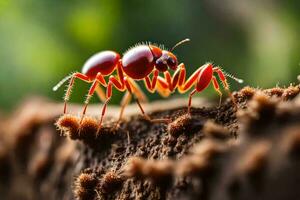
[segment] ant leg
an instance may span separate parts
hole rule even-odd
[[[124,81],[119,82],[115,77],[111,76],[110,75],[109,81],[107,86],[106,95],[106,101],[104,103],[102,110],[98,127],[97,134],[98,134],[102,126],[103,118],[104,118],[107,106],[111,98],[112,94],[112,86],[115,86],[119,91],[123,91],[125,90]]]
[[[103,106],[100,119],[97,131],[97,135],[96,133],[97,136],[102,126],[103,118],[104,118],[107,106],[107,105],[109,102],[111,98],[109,98],[111,97],[107,98]]]
[[[190,112],[191,108],[192,101],[192,97],[197,91],[195,88],[189,95],[188,108],[188,114],[192,113]]]
[[[121,109],[118,121],[116,125],[117,127],[119,124],[122,119],[125,108],[128,105],[132,98],[132,95],[128,90],[123,97],[121,101]],[[129,81],[132,88],[132,89],[137,96],[138,100],[139,98],[141,102],[147,102],[147,98],[136,82],[133,80],[126,80]]]
[[[184,84],[185,80],[186,72],[185,67],[183,63],[181,63],[176,70],[172,77],[169,71],[164,72],[164,77],[165,81],[167,84],[170,91],[173,92],[176,88],[178,85],[179,87]]]
[[[155,88],[157,81],[159,73],[159,71],[155,69],[153,72],[153,76],[152,81],[150,80],[149,76],[146,76],[144,80],[146,88],[149,92],[153,93],[155,92]]]
[[[64,114],[66,114],[67,108],[67,103],[70,97],[71,91],[74,84],[75,79],[77,78],[84,81],[89,83],[91,82],[89,78],[85,75],[81,73],[77,72],[76,72],[71,75],[66,77],[56,85],[53,89],[55,91],[66,81],[69,79],[70,79],[68,87],[64,97]]]
[[[96,77],[89,90],[87,97],[85,101],[85,103],[81,118],[80,123],[80,125],[85,115],[87,108],[88,105],[90,100],[94,93],[97,87],[99,87],[99,83],[104,86],[106,86],[106,82],[103,76],[99,73],[98,73]]]
[[[163,78],[159,76],[158,75],[158,71],[156,70],[155,69],[152,81],[150,81],[150,79],[147,75],[144,80],[146,88],[149,92],[154,93],[156,89],[162,97],[166,97],[170,95],[171,91],[170,91],[168,82]],[[137,94],[136,92],[137,95],[141,90],[139,87],[137,91],[136,89]],[[137,85],[134,81],[132,82],[136,84],[134,85]]]
[[[199,70],[199,73],[197,78],[193,77],[192,78],[191,80],[194,79],[197,81],[196,84],[195,89],[191,92],[189,96],[188,113],[190,113],[192,97],[196,92],[201,92],[206,88],[207,88],[210,83],[212,79],[213,71],[212,64],[208,63],[209,64],[206,64],[201,67],[197,71]]]
[[[169,89],[168,84],[162,77],[158,77],[158,81],[156,87],[156,89],[161,96],[166,98],[167,97],[168,97],[171,93]]]
[[[213,70],[215,73],[216,71],[219,77],[222,82],[225,89],[232,100],[233,104],[234,104],[235,108],[237,108],[237,104],[234,97],[233,96],[229,88],[229,85],[228,85],[226,77],[222,71],[219,67],[214,67]]]
[[[213,76],[212,79],[213,85],[215,90],[219,95],[219,108],[221,106],[222,98],[222,93],[221,93],[219,85],[215,76]]]
[[[125,85],[128,91],[132,94],[134,94],[133,96],[141,111],[143,116],[144,116],[144,118],[154,123],[169,123],[170,121],[170,119],[151,119],[145,112],[138,98],[137,99],[136,91],[132,90],[132,87],[130,83],[126,77],[124,79]]]
[[[186,70],[184,64],[181,64],[180,67],[180,74],[178,78],[178,89],[179,93],[184,93],[190,89],[196,82],[199,75],[203,69],[206,65],[204,65],[200,67],[185,81],[186,77]]]
[[[113,86],[112,82],[109,82],[107,87],[106,94],[106,98],[107,98],[102,108],[100,119],[97,131],[97,135],[96,133],[97,136],[102,126],[103,118],[104,118],[107,107],[107,105],[109,102],[111,98],[112,94],[112,84]]]
[[[97,94],[97,95],[102,102],[105,102],[106,100],[106,94],[105,93],[99,85],[98,85],[95,90],[95,91]]]
[[[146,96],[142,90],[139,86],[134,80],[130,79],[127,81],[129,81],[132,88],[132,89],[137,96],[141,102],[148,102],[148,100]]]
[[[118,121],[117,122],[116,126],[118,126],[122,119],[124,111],[126,106],[130,103],[132,96],[130,93],[130,92],[127,91],[123,97],[121,101],[121,108]]]

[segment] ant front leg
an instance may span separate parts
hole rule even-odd
[[[219,77],[222,82],[225,89],[228,93],[228,94],[232,100],[233,104],[234,104],[235,108],[237,108],[237,104],[234,97],[233,96],[229,88],[229,86],[227,82],[226,76],[225,75],[220,67],[215,67],[214,66],[213,71],[217,73]]]
[[[132,87],[129,80],[126,78],[123,80],[125,81],[125,85],[127,89],[130,93],[131,94],[133,95],[135,100],[139,107],[145,119],[154,123],[170,123],[171,120],[169,119],[151,119],[151,117],[146,114],[143,107],[142,106],[136,93],[137,93],[137,91],[132,89]],[[148,90],[151,89],[155,89],[156,83],[157,81],[155,81],[153,85],[153,88],[148,88],[149,85],[146,85]],[[132,81],[134,82],[135,81],[131,80]],[[157,76],[156,79],[157,80]],[[158,76],[158,73],[157,74]]]
[[[157,90],[159,94],[163,97],[165,97],[169,96],[171,92],[169,88],[169,83],[163,78],[159,76],[159,72],[158,70],[154,70],[152,81],[151,82],[149,76],[145,77],[144,81],[145,83],[146,88],[149,92],[153,93]]]
[[[196,82],[195,87],[195,89],[190,93],[189,97],[188,110],[189,115],[191,110],[192,96],[197,92],[201,92],[206,88],[207,88],[210,83],[213,79],[213,71],[212,64],[208,63],[199,68],[189,79],[187,82],[190,80],[191,81],[187,84],[192,84]],[[187,87],[186,85],[185,87]]]
[[[156,87],[157,92],[161,95],[161,96],[166,98],[167,97],[171,94],[171,90],[170,92],[168,84],[163,78],[159,76],[158,79],[158,81]]]
[[[149,77],[150,76],[146,76],[144,80],[145,80],[145,84],[146,88],[149,92],[153,93],[155,92],[155,88],[156,86],[159,73],[160,72],[156,69],[154,69],[153,74],[152,82]]]
[[[219,95],[219,108],[221,106],[222,98],[222,93],[221,93],[219,85],[215,76],[213,76],[212,79],[213,85],[215,90]]]
[[[168,85],[169,88],[171,92],[175,90],[178,86],[178,90],[180,93],[184,93],[190,89],[196,82],[199,75],[202,70],[206,65],[204,65],[200,67],[186,80],[186,71],[185,66],[182,62],[178,67],[178,68],[173,75],[172,77],[168,71],[167,70],[164,74],[164,77],[165,81]]]
[[[88,105],[90,100],[97,88],[98,86],[99,88],[99,83],[104,86],[106,87],[107,85],[105,80],[102,74],[101,73],[97,73],[96,77],[89,90],[87,97],[85,101],[85,103],[81,118],[80,123],[80,125],[85,115],[87,108]]]

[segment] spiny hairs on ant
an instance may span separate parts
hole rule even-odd
[[[136,43],[136,44],[131,47],[128,48],[123,54],[123,55],[127,53],[130,50],[136,47],[143,45],[150,46],[148,45],[153,45],[159,47],[160,49],[172,52],[175,48],[185,43],[191,41],[189,40],[191,39],[187,38],[183,40],[182,40],[177,43],[171,48],[170,49],[166,48],[164,44],[153,43],[149,41]]]
[[[163,50],[167,50],[168,52],[168,48],[166,48],[164,44],[160,44],[151,42],[150,41],[147,41],[143,42],[139,42],[131,46],[124,51],[123,55],[124,55],[134,48],[144,45],[149,46],[151,45],[156,46]]]

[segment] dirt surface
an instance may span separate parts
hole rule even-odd
[[[125,120],[117,128],[114,118],[108,118],[98,134],[98,121],[92,117],[86,117],[80,126],[78,116],[66,115],[59,117],[61,106],[49,103],[30,103],[18,112],[18,115],[1,122],[0,153],[0,193],[6,199],[296,199],[300,197],[300,193],[296,186],[300,184],[300,144],[300,107],[299,86],[291,86],[287,88],[276,88],[261,90],[247,87],[234,94],[237,107],[227,98],[220,107],[208,106],[200,99],[195,99],[191,114],[187,114],[187,108],[175,102],[164,101],[164,106],[157,105],[147,109],[152,118],[172,118],[171,124],[153,124],[136,114]],[[99,108],[89,107],[91,113],[97,113]]]

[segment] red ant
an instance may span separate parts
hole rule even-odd
[[[243,81],[223,72],[219,67],[214,67],[210,62],[197,69],[186,82],[186,71],[183,63],[179,65],[176,56],[172,52],[176,47],[190,40],[188,38],[177,43],[170,51],[164,50],[156,45],[148,44],[144,44],[138,45],[132,48],[125,53],[122,59],[119,54],[113,51],[102,51],[94,55],[86,61],[82,69],[82,73],[76,72],[66,77],[57,84],[53,89],[55,91],[66,81],[70,79],[69,85],[64,98],[64,113],[66,113],[67,105],[75,78],[77,78],[89,83],[92,83],[87,96],[82,114],[81,121],[86,113],[87,105],[95,91],[104,103],[99,124],[99,130],[101,127],[102,121],[105,114],[107,105],[112,96],[112,88],[113,86],[120,91],[126,91],[121,102],[121,108],[119,120],[121,120],[125,107],[131,100],[132,94],[136,101],[144,117],[153,122],[170,122],[170,119],[152,119],[145,113],[140,101],[145,101],[146,97],[135,81],[144,79],[146,89],[152,93],[156,91],[162,96],[167,98],[177,87],[180,93],[186,92],[195,84],[195,89],[189,94],[188,112],[190,112],[192,97],[196,92],[201,92],[212,82],[215,89],[220,96],[220,101],[222,95],[216,78],[214,72],[218,75],[223,84],[225,89],[229,92],[229,87],[225,76],[230,77],[241,83]],[[175,71],[172,77],[168,70],[169,68]],[[107,87],[105,94],[99,85]],[[110,74],[117,70],[117,78]],[[109,76],[108,84],[103,77]],[[164,72],[164,77],[159,76],[159,72]],[[152,79],[149,77],[152,72]]]

